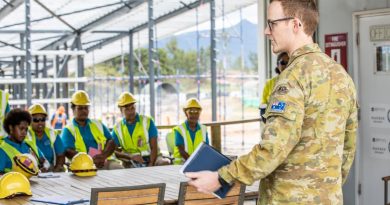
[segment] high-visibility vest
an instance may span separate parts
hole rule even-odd
[[[103,151],[107,140],[104,134],[103,124],[100,122],[96,120],[92,120],[89,124],[90,130],[98,146],[100,145],[102,151]],[[86,151],[86,146],[83,139],[81,134],[79,128],[72,123],[71,123],[65,127],[70,131],[75,140],[75,148],[77,152],[83,152],[88,153],[87,149]]]
[[[184,142],[184,146],[185,150],[190,156],[201,142],[205,142],[206,138],[207,128],[205,125],[200,124],[200,129],[195,133],[195,137],[193,142],[192,140],[189,131],[189,129],[186,124],[187,123],[182,123],[182,124],[173,128],[173,131],[176,131],[180,133],[183,138]],[[174,149],[174,164],[181,164],[185,161],[181,155],[177,146],[175,146]]]
[[[150,156],[149,134],[149,130],[151,118],[143,115],[139,115],[139,121],[137,121],[132,135],[129,131],[124,120],[122,120],[114,126],[114,131],[117,136],[121,146],[123,150],[131,155],[137,155],[141,154],[143,156]]]
[[[37,153],[38,153],[38,147],[36,143],[36,138],[37,138],[35,133],[30,126],[26,137],[25,140],[26,143]],[[54,130],[46,127],[44,131],[46,135],[49,139],[51,144],[51,148],[53,153],[53,164],[56,164],[56,155],[54,147],[54,144],[56,139],[56,135]]]
[[[3,127],[3,123],[5,116],[5,112],[7,107],[9,96],[10,95],[6,92],[2,90],[0,90],[0,140],[1,140],[8,135],[7,134],[4,129]]]
[[[3,142],[0,146],[1,150],[2,148],[10,160],[12,164],[12,168],[5,168],[4,172],[8,172],[12,171],[15,166],[15,163],[13,159],[16,156],[20,155],[21,153],[15,148],[11,145],[5,141],[3,141]],[[34,154],[37,156],[38,156],[37,153]],[[31,148],[31,152],[33,151]]]

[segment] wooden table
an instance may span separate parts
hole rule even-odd
[[[30,179],[32,192],[34,197],[61,196],[77,197],[77,198],[90,200],[90,196],[91,188],[112,187],[129,186],[149,184],[160,183],[166,183],[165,198],[165,204],[174,204],[177,202],[180,182],[187,181],[186,177],[179,173],[180,166],[171,165],[167,166],[152,167],[114,170],[100,170],[97,172],[97,176],[89,177],[77,177],[70,173],[59,173],[60,178],[41,178],[33,177]],[[32,197],[22,196],[7,200],[0,200],[0,204],[5,205],[16,205],[45,204],[40,202],[33,202],[29,200]],[[246,188],[246,199],[252,199],[257,197],[258,183],[255,184]]]

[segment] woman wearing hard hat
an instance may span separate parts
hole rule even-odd
[[[104,124],[97,120],[89,119],[89,110],[90,102],[88,94],[85,91],[79,90],[72,95],[71,102],[71,107],[75,118],[64,128],[61,134],[61,138],[64,144],[65,150],[65,155],[71,160],[77,153],[82,152],[88,153],[92,158],[97,168],[102,169],[119,169],[124,167],[116,160],[110,159],[116,147],[116,144],[108,129]]]
[[[27,136],[25,140],[26,141],[33,146],[40,149],[50,164],[49,171],[59,172],[64,170],[64,165],[63,167],[65,161],[64,148],[61,138],[56,134],[54,130],[46,126],[46,122],[48,114],[45,109],[41,104],[37,103],[30,106],[28,111],[32,116],[32,122],[29,128]]]
[[[44,170],[49,167],[43,166],[43,165],[48,163],[39,149],[33,147],[26,142],[24,140],[27,134],[28,127],[31,122],[31,118],[30,114],[26,111],[19,109],[12,109],[7,115],[4,121],[4,128],[8,135],[0,146],[0,173],[5,173],[11,171],[16,168],[15,167],[24,163],[16,164],[19,155],[24,154],[30,154],[37,158],[39,162],[39,166]],[[36,175],[35,169],[38,169],[35,167],[31,167],[32,171],[30,174]],[[36,159],[29,159],[33,161],[36,161]]]
[[[117,104],[124,118],[115,125],[112,133],[113,137],[118,139],[121,151],[116,151],[115,153],[118,158],[125,160],[129,160],[134,163],[124,163],[126,168],[135,167],[161,165],[165,165],[169,164],[169,160],[166,160],[159,155],[158,150],[158,145],[157,140],[158,132],[153,120],[149,117],[144,115],[139,115],[136,111],[135,106],[136,100],[132,94],[128,92],[123,92],[119,97]]]
[[[201,142],[205,142],[205,143],[209,144],[208,135],[206,126],[199,123],[199,119],[202,108],[198,100],[194,98],[192,98],[187,101],[185,106],[183,110],[187,118],[185,122],[180,125],[173,128],[175,135],[174,160],[174,164],[181,164],[188,159],[190,155],[191,155]]]

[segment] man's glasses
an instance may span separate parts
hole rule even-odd
[[[36,123],[41,122],[45,122],[46,120],[45,116],[44,118],[32,118],[32,121]]]
[[[295,18],[293,17],[287,17],[283,18],[274,20],[267,20],[268,26],[271,32],[273,30],[273,26],[278,22],[282,21],[291,20]]]

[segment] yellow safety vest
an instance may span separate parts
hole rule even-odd
[[[261,104],[267,104],[269,103],[269,99],[271,95],[276,81],[277,81],[278,77],[279,76],[276,76],[266,82],[265,86],[263,90]]]
[[[185,151],[190,155],[191,155],[201,142],[205,142],[207,130],[207,126],[200,124],[200,128],[195,134],[195,138],[193,142],[189,133],[189,129],[186,125],[186,123],[182,123],[182,124],[173,128],[173,131],[176,131],[180,133],[183,138],[184,142]],[[185,161],[182,157],[177,146],[175,146],[174,149],[174,164],[181,164]]]
[[[4,122],[6,108],[8,103],[9,95],[8,93],[2,90],[0,90],[0,143],[2,139],[7,136],[7,134],[3,128],[3,120]]]
[[[34,152],[38,153],[38,147],[36,143],[36,135],[31,126],[30,126],[26,137],[24,141],[34,150]],[[54,130],[46,127],[44,131],[46,135],[49,139],[51,144],[51,146],[53,153],[53,164],[56,164],[56,155],[54,147],[54,145],[56,138],[56,134]]]
[[[114,126],[114,131],[117,136],[121,146],[123,150],[131,155],[137,155],[141,154],[143,156],[150,156],[149,133],[148,131],[150,126],[150,121],[151,121],[150,117],[139,115],[139,119],[136,123],[132,136],[129,131],[123,119]]]
[[[4,172],[8,172],[12,171],[15,166],[15,163],[13,159],[16,155],[17,156],[23,153],[21,153],[15,148],[11,145],[5,141],[3,141],[3,142],[0,146],[1,149],[3,149],[5,153],[6,153],[10,160],[12,164],[12,168],[11,169],[7,168],[5,168]],[[30,150],[30,152],[32,151],[36,152],[34,150]],[[37,155],[35,156],[40,156],[36,154],[38,153],[34,153]]]
[[[100,145],[103,151],[107,140],[105,136],[104,135],[103,124],[100,122],[96,120],[92,120],[89,124],[90,130],[97,144]],[[88,153],[87,149],[86,151],[86,146],[83,139],[81,134],[79,128],[72,123],[71,123],[65,127],[70,131],[75,140],[75,148],[77,152],[83,152]]]

